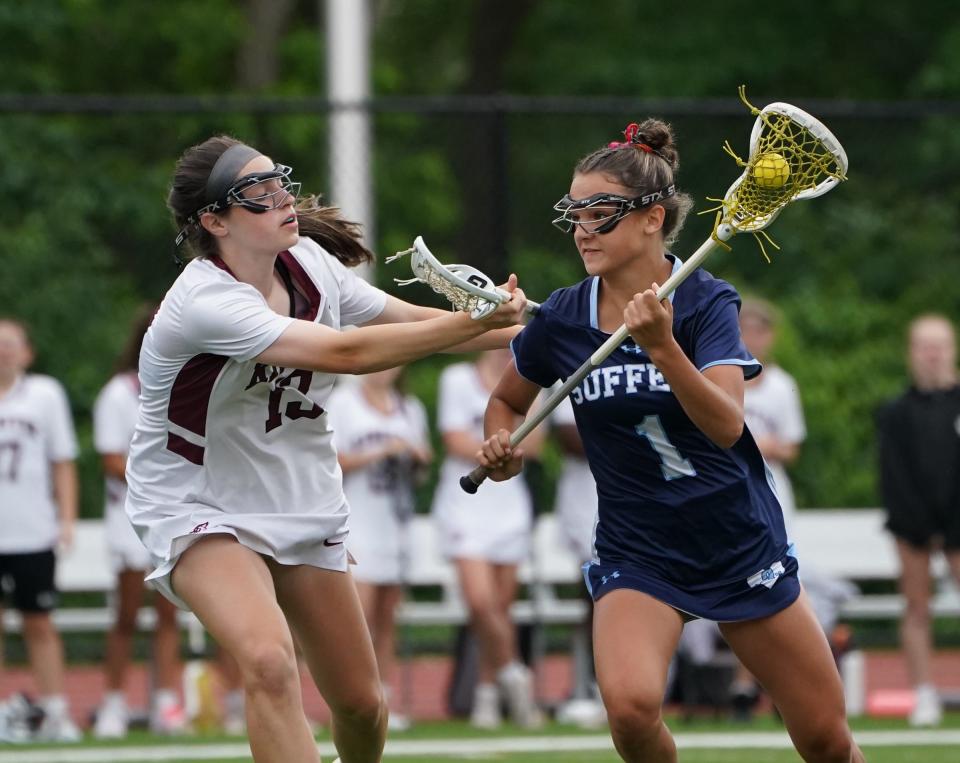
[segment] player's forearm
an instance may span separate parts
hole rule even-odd
[[[484,416],[484,434],[487,439],[502,429],[512,432],[523,418],[523,413],[515,409],[500,397],[492,396],[489,401]]]
[[[365,325],[384,325],[394,323],[418,322],[451,315],[450,311],[407,302],[388,295],[385,307],[381,314]],[[447,353],[464,353],[506,348],[510,342],[522,329],[521,324],[487,331],[479,336],[451,346],[440,351]]]
[[[257,362],[329,373],[368,373],[399,366],[430,355],[475,337],[487,330],[503,325],[504,319],[502,315],[487,321],[473,321],[464,313],[448,313],[439,317],[422,321],[412,322],[374,324],[342,332],[305,321],[293,321],[275,342],[257,357]]]
[[[78,482],[75,461],[63,461],[52,464],[53,493],[55,502],[58,508],[59,519],[61,523],[74,522],[78,514]]]
[[[118,480],[125,481],[125,476],[126,456],[121,453],[105,453],[101,455],[101,460],[105,475]]]
[[[775,437],[769,437],[762,437],[757,439],[757,445],[765,459],[769,462],[778,462],[784,464],[789,464],[796,460],[799,454],[799,444],[788,442]]]
[[[512,339],[524,328],[518,325],[502,329],[491,330],[477,337],[453,346],[443,351],[450,353],[466,353],[505,348],[509,346]]]
[[[732,447],[742,436],[744,423],[743,409],[725,390],[705,377],[692,363],[674,341],[668,346],[651,354],[651,358],[670,385],[671,390],[692,422],[715,444],[722,448]]]
[[[422,322],[371,326],[343,333],[339,362],[343,365],[337,372],[369,373],[399,366],[445,350],[480,336],[489,329],[482,321],[473,321],[464,313],[451,313]]]
[[[342,472],[345,474],[362,469],[387,457],[390,454],[384,449],[376,449],[359,452],[347,453],[338,453],[338,459]]]
[[[466,460],[473,460],[477,450],[481,447],[482,441],[478,440],[473,434],[465,431],[447,431],[443,435],[444,450],[448,455]]]

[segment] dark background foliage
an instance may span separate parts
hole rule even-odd
[[[785,99],[824,117],[851,156],[850,181],[823,199],[795,205],[770,229],[782,249],[768,266],[749,236],[737,239],[733,253],[717,253],[707,267],[745,292],[771,298],[784,314],[777,359],[800,383],[810,437],[793,472],[800,506],[875,506],[873,411],[904,385],[903,340],[906,323],[920,311],[937,310],[958,319],[958,187],[954,179],[960,164],[960,18],[948,1],[898,4],[843,0],[807,7],[696,0],[664,7],[628,1],[592,4],[572,0],[381,0],[372,4],[377,251],[389,255],[422,233],[442,260],[471,262],[500,279],[513,269],[534,299],[583,277],[573,245],[549,226],[551,204],[564,193],[577,158],[616,136],[626,122],[655,114],[674,123],[683,161],[680,182],[704,210],[739,173],[720,147],[726,138],[744,154],[752,118],[737,106],[736,87],[745,82],[754,104]],[[324,86],[322,4],[309,0],[183,0],[119,4],[105,0],[0,0],[0,58],[3,74],[0,138],[3,244],[0,311],[28,320],[38,349],[37,369],[65,381],[83,441],[84,515],[100,513],[100,478],[90,441],[90,409],[126,336],[128,318],[139,301],[160,297],[176,274],[164,197],[174,160],[185,147],[217,131],[234,134],[293,165],[307,189],[327,187],[326,109],[305,107],[271,115],[255,108],[209,110],[170,106],[172,96],[323,98]],[[18,96],[147,96],[168,109],[42,110],[11,105]],[[438,370],[450,357],[421,362],[411,372],[411,386],[433,407]],[[692,217],[675,249],[683,257],[708,235],[713,217]],[[374,277],[387,289],[403,269],[380,265]],[[432,295],[421,290],[403,292],[406,298],[429,301]]]

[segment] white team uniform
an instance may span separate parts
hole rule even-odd
[[[344,489],[350,508],[349,550],[357,561],[352,574],[359,581],[380,585],[399,584],[402,580],[404,556],[407,552],[404,521],[413,513],[413,466],[409,459],[387,458],[347,473],[344,477]],[[395,397],[396,407],[392,413],[385,414],[368,403],[359,384],[339,386],[330,397],[328,408],[337,451],[343,453],[362,453],[368,449],[380,447],[383,442],[400,438],[424,449],[428,446],[427,417],[422,403],[413,396]]]
[[[585,458],[565,454],[562,463],[562,469],[557,484],[554,510],[559,525],[568,546],[582,563],[589,561],[594,557],[594,537],[598,505],[597,487],[588,463]],[[568,396],[552,411],[551,420],[554,425],[575,425],[573,407]]]
[[[146,335],[140,355],[141,406],[127,466],[127,513],[151,556],[154,571],[148,576],[170,600],[186,608],[171,589],[170,576],[178,558],[194,541],[210,533],[228,533],[253,550],[285,564],[306,564],[345,572],[348,561],[345,545],[348,511],[325,407],[337,375],[263,365],[253,360],[279,337],[293,319],[273,312],[255,287],[236,280],[219,258],[192,261],[171,287]],[[278,258],[309,301],[297,311],[298,317],[339,330],[344,325],[368,323],[382,312],[387,297],[308,239],[301,238],[298,244]]]
[[[100,392],[95,402],[93,415],[94,427],[94,445],[98,455],[115,454],[127,455],[136,425],[139,405],[139,382],[136,372],[116,374]],[[150,556],[134,530],[124,510],[127,489],[125,481],[109,475],[105,477],[105,498],[104,513],[107,542],[114,571],[118,573],[124,570],[147,570],[150,566]]]
[[[773,436],[787,443],[798,444],[805,440],[806,430],[797,385],[792,376],[776,365],[770,364],[765,366],[756,383],[745,386],[744,413],[746,425],[755,438]],[[796,508],[791,483],[784,466],[781,462],[765,459],[774,479],[776,491],[782,507],[788,538]]]
[[[433,502],[433,514],[438,524],[444,553],[449,558],[477,558],[500,564],[519,564],[528,555],[532,522],[532,505],[526,485],[520,478],[500,482],[486,481],[474,496],[465,493],[459,485],[460,478],[477,466],[475,462],[448,455],[443,463]],[[463,431],[472,432],[479,440],[483,434],[483,417],[490,394],[481,381],[473,363],[461,363],[449,366],[441,373],[438,409],[438,422],[441,432]]]
[[[59,536],[58,511],[52,491],[51,464],[76,459],[77,444],[67,397],[61,384],[49,376],[28,374],[19,377],[7,394],[0,395],[0,554],[17,554],[47,551],[56,548]]]

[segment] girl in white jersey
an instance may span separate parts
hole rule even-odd
[[[140,387],[137,371],[137,363],[143,338],[156,310],[156,304],[143,306],[135,317],[127,343],[118,360],[115,373],[97,396],[94,407],[94,445],[100,456],[105,478],[105,501],[104,516],[108,547],[117,580],[115,621],[107,637],[105,664],[106,695],[97,715],[93,734],[99,738],[120,738],[126,736],[129,715],[124,688],[138,612],[144,596],[144,577],[150,567],[150,556],[131,526],[124,510],[126,494],[125,468],[129,446],[137,421]],[[153,637],[154,693],[151,703],[150,726],[155,733],[178,733],[184,730],[186,721],[176,690],[179,680],[179,633],[176,617],[176,606],[164,597],[154,596],[157,619]]]
[[[492,729],[500,724],[500,693],[507,700],[513,721],[524,726],[535,726],[540,720],[533,698],[532,675],[519,660],[510,609],[517,592],[517,568],[529,553],[533,511],[526,485],[520,480],[496,483],[482,495],[469,496],[459,487],[459,477],[473,467],[472,457],[483,441],[483,417],[489,396],[510,356],[506,349],[482,353],[474,363],[460,363],[447,367],[441,375],[438,408],[438,422],[446,452],[432,506],[445,554],[454,561],[470,619],[470,627],[480,646],[480,663],[471,716],[472,726]],[[536,436],[524,444],[528,453],[535,447]]]
[[[554,509],[558,523],[569,548],[581,563],[589,562],[593,557],[593,541],[598,505],[596,484],[585,456],[582,442],[576,427],[573,406],[566,397],[551,414],[552,433],[563,455],[562,468],[557,483]]]
[[[187,150],[177,164],[168,202],[180,231],[177,243],[188,243],[195,256],[168,292],[146,336],[140,358],[141,407],[127,465],[127,512],[151,556],[151,579],[173,602],[192,609],[216,640],[237,659],[244,682],[250,743],[255,761],[319,761],[303,709],[294,643],[296,637],[317,687],[331,709],[334,739],[344,763],[373,763],[380,759],[385,735],[386,711],[371,642],[347,564],[347,508],[325,408],[336,374],[381,371],[439,351],[503,346],[515,333],[526,301],[513,275],[505,286],[514,296],[485,321],[409,304],[385,294],[356,277],[349,267],[372,259],[356,227],[310,197],[296,205],[299,184],[290,183],[290,170],[231,137],[217,136]],[[362,328],[340,332],[349,323]]]
[[[554,510],[562,537],[581,565],[590,562],[594,555],[594,539],[598,508],[597,486],[585,455],[583,443],[576,427],[574,410],[569,398],[565,398],[554,410],[550,417],[551,434],[563,455],[560,475],[557,481]],[[575,664],[573,698],[558,710],[558,717],[565,717],[584,726],[599,726],[606,720],[605,710],[599,699],[592,656],[593,599],[584,591],[588,609],[581,627],[590,657]]]
[[[396,389],[402,369],[395,368],[363,376],[358,384],[340,384],[331,396],[329,410],[340,465],[344,475],[344,491],[351,507],[349,549],[358,561],[353,573],[375,649],[381,679],[385,688],[389,688],[396,660],[395,635],[395,611],[401,600],[406,567],[410,553],[407,524],[414,511],[414,483],[426,474],[425,469],[432,459],[425,408],[418,399]],[[388,723],[391,730],[406,730],[410,720],[392,711]]]
[[[770,359],[770,352],[774,342],[777,316],[774,307],[761,299],[744,299],[740,313],[740,325],[744,343],[757,360],[764,364],[764,373],[746,383],[744,397],[744,412],[746,424],[753,434],[759,449],[772,473],[789,535],[791,531],[796,508],[792,486],[786,468],[797,459],[806,431],[797,382],[793,377]]]
[[[78,741],[81,735],[71,720],[64,691],[64,650],[50,614],[56,605],[55,566],[57,550],[68,550],[73,539],[78,500],[75,461],[77,446],[67,397],[60,383],[48,376],[26,373],[34,358],[26,327],[17,320],[0,318],[0,629],[3,605],[10,604],[21,612],[28,656],[41,696],[40,703],[46,715],[34,738],[43,741]],[[27,741],[5,729],[8,710],[0,706],[0,741]]]

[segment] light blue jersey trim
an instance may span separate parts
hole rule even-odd
[[[671,277],[682,267],[683,263],[680,258],[670,252],[667,253],[674,257],[673,267],[671,273]],[[674,301],[674,297],[676,293],[676,288],[669,296],[668,300],[672,305]]]
[[[581,567],[581,569],[586,587],[590,596],[593,597],[593,590],[589,575],[589,569],[593,566],[599,564],[595,561],[587,561]]]
[[[745,370],[745,378],[749,379],[758,375],[762,370],[762,365],[754,359],[749,361],[740,359],[724,359],[711,362],[698,369],[701,373],[708,368],[720,365],[732,365],[741,366],[745,368],[755,369],[755,372],[748,374]]]
[[[599,276],[594,276],[591,286],[590,301],[590,327],[599,330],[598,309],[598,297],[600,281]],[[673,258],[673,265],[671,273],[671,278],[682,266],[682,261],[677,257],[668,252]],[[668,301],[673,304],[676,289],[668,296]]]
[[[599,329],[598,320],[598,295],[600,280],[598,276],[594,276],[591,286],[590,299],[590,326],[595,329]]]

